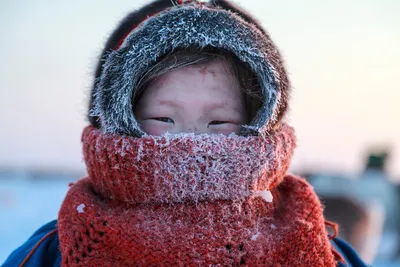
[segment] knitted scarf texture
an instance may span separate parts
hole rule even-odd
[[[310,186],[302,179],[286,174],[295,145],[293,129],[284,124],[279,130],[267,136],[208,135],[183,134],[165,135],[157,137],[148,135],[138,138],[106,133],[91,126],[84,130],[82,139],[88,176],[72,185],[59,212],[58,227],[63,266],[309,266],[337,266],[325,227],[321,204]]]

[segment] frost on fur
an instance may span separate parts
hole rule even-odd
[[[134,136],[143,136],[144,134],[133,113],[132,100],[135,94],[135,88],[143,74],[155,63],[156,59],[172,51],[193,46],[201,48],[209,46],[230,51],[242,61],[248,64],[250,68],[258,77],[261,88],[263,104],[255,117],[244,129],[263,133],[277,122],[285,112],[290,85],[279,52],[267,34],[263,33],[255,26],[245,21],[234,13],[222,9],[185,5],[178,8],[173,8],[150,17],[143,22],[128,35],[119,49],[111,51],[104,58],[103,70],[96,83],[96,87],[93,94],[94,102],[89,115],[101,118],[102,129],[107,133],[116,133]]]

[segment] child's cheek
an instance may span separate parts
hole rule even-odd
[[[221,127],[215,127],[212,131],[213,134],[219,134],[228,135],[232,133],[234,133],[239,134],[241,126],[240,125],[232,124],[228,124],[230,125],[225,125]]]
[[[142,125],[142,130],[146,133],[150,135],[157,136],[159,136],[167,132],[171,132],[169,128],[172,128],[165,125],[161,125],[161,123],[145,122]]]

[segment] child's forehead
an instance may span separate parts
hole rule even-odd
[[[203,74],[204,75],[209,74],[214,75],[222,73],[225,74],[233,75],[232,65],[233,64],[226,59],[227,58],[221,57],[219,58],[213,59],[213,60],[207,63],[203,64],[197,66],[199,73]],[[197,65],[193,65],[194,68]]]
[[[185,66],[182,67],[181,70],[184,73],[192,73],[199,74],[202,76],[210,75],[215,76],[221,74],[225,75],[234,76],[232,64],[225,58],[221,57],[220,58],[216,58],[206,62],[196,64],[196,61],[192,64]]]
[[[178,67],[170,66],[166,66],[165,68],[158,71],[160,73],[153,73],[154,77],[149,78],[151,83],[155,83],[161,85],[166,82],[178,83],[185,82],[190,82],[190,77],[195,76],[202,77],[204,81],[207,78],[212,77],[216,78],[223,77],[231,79],[236,77],[233,71],[231,66],[223,58],[219,59],[220,58],[203,63],[197,64],[183,65]]]
[[[159,76],[146,87],[142,89],[144,98],[152,97],[159,100],[161,104],[167,100],[170,101],[178,101],[184,99],[192,99],[194,102],[208,100],[215,100],[220,99],[219,103],[226,103],[233,99],[240,98],[242,97],[240,84],[236,78],[226,70],[222,64],[217,62],[214,64],[212,63],[207,66],[188,66],[171,70]]]

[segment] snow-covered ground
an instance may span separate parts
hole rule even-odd
[[[23,178],[15,179],[0,179],[0,264],[2,264],[10,253],[21,244],[37,229],[44,224],[52,220],[56,219],[59,208],[64,197],[68,189],[68,184],[74,179],[55,179],[35,180]],[[389,264],[382,263],[373,265],[379,267],[389,267],[400,266],[400,262]]]

